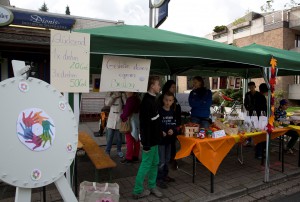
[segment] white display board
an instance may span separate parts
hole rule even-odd
[[[122,91],[141,92],[147,92],[147,85],[149,76],[150,66],[150,60],[146,59],[135,58],[114,56],[110,56],[106,55],[107,56],[103,56],[102,70],[101,74],[100,89],[101,92]]]
[[[89,60],[90,56],[90,36],[89,34],[55,30],[51,30],[51,35],[50,44],[51,48],[50,63],[51,74],[50,75],[51,85],[52,85],[61,92],[89,92],[89,74],[90,64]]]
[[[1,151],[0,160],[1,164],[0,169],[0,179],[5,182],[13,186],[27,189],[45,186],[60,179],[67,170],[74,159],[77,148],[78,136],[78,126],[71,108],[68,103],[60,93],[49,84],[38,79],[32,78],[26,79],[19,77],[15,77],[0,82],[0,93],[1,99],[0,112],[0,118],[1,138],[0,145]],[[21,199],[19,201],[27,201]]]

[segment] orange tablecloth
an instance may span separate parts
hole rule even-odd
[[[275,128],[271,134],[271,139],[274,139],[278,137],[283,135],[284,134],[289,130],[291,129],[288,128],[276,128],[276,130]],[[266,132],[263,134],[262,134],[255,136],[252,137],[254,144],[259,144],[257,143],[265,142],[266,140]]]
[[[209,170],[215,175],[218,169],[218,168],[222,161],[231,149],[235,144],[236,143],[235,138],[231,137],[232,136],[227,136],[220,138],[215,138],[217,139],[211,138],[200,139],[198,138],[186,137],[182,135],[179,135],[178,137],[179,143],[180,141],[181,146],[180,150],[176,153],[175,159],[178,159],[183,158],[189,156],[191,152],[193,152],[196,158]]]

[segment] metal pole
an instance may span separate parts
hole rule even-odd
[[[149,0],[149,27],[153,27],[153,7],[151,3],[151,0]]]
[[[270,162],[270,158],[269,154],[270,154],[269,150],[270,144],[270,135],[272,134],[267,133],[266,136],[266,151],[265,168],[265,176],[264,180],[265,182],[269,182],[269,178]],[[268,91],[267,108],[267,114],[268,120],[271,114],[270,103],[271,105],[271,90],[269,87]],[[269,68],[264,68],[264,75],[265,81],[268,85],[269,83],[269,82],[271,74],[271,69]]]

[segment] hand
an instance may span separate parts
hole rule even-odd
[[[170,135],[170,136],[174,134],[173,130],[171,129],[168,130],[168,135]]]
[[[163,137],[165,137],[167,135],[163,130]]]
[[[26,118],[25,115],[24,111],[23,114],[22,120],[25,126],[28,127],[33,127],[31,126],[35,124],[38,123],[35,119],[35,118],[36,117],[32,116],[33,112],[32,110],[31,112]]]

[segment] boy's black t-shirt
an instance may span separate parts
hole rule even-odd
[[[177,132],[176,127],[176,120],[175,111],[171,109],[168,111],[162,107],[159,109],[159,113],[161,122],[161,127],[162,131],[166,133],[167,135],[168,136],[163,137],[163,135],[159,144],[162,145],[171,144],[172,137],[176,136]],[[168,135],[168,132],[171,128],[173,130],[173,134],[172,136]]]

